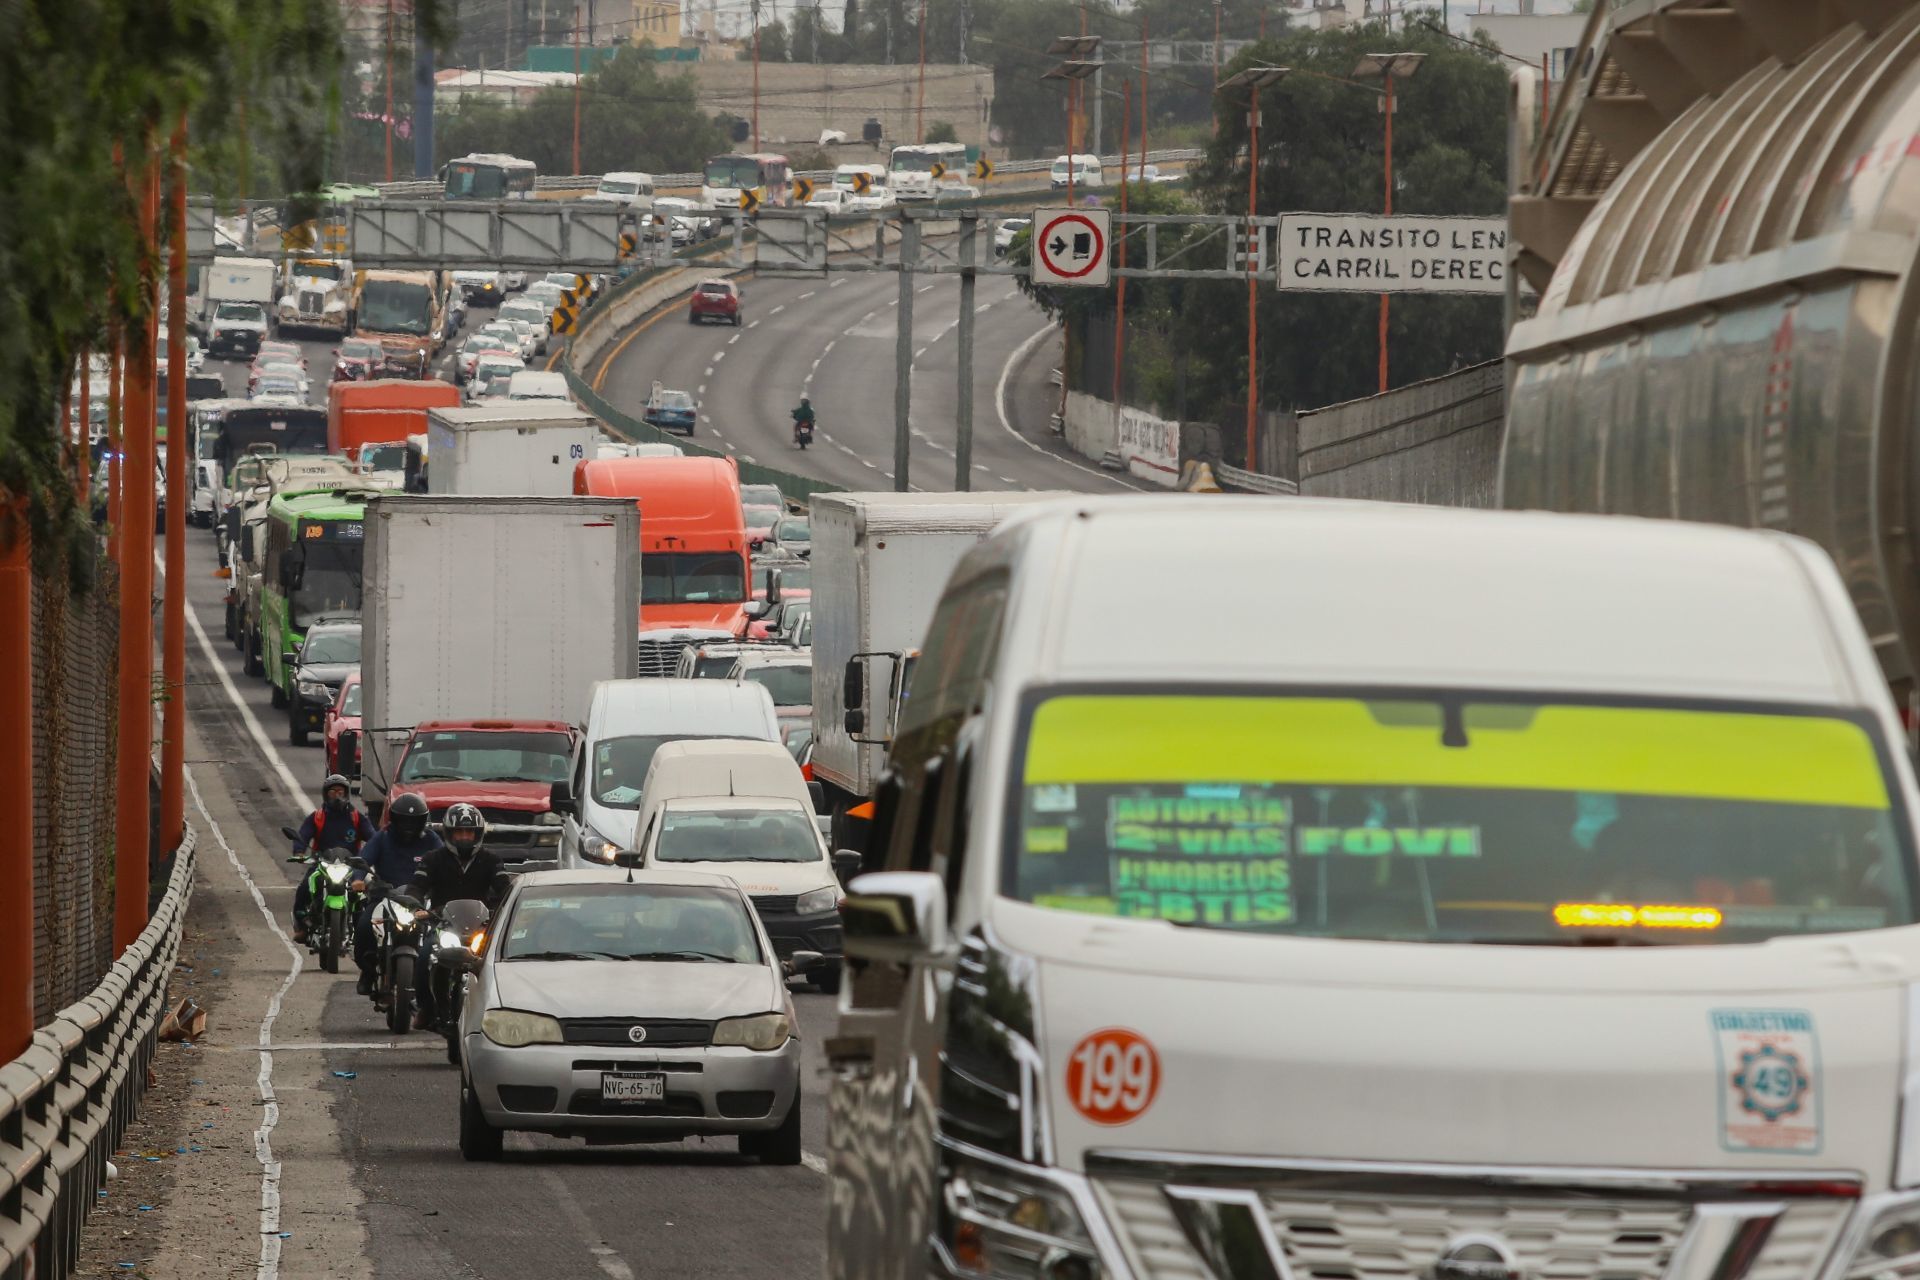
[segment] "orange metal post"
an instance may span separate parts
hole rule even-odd
[[[34,1031],[34,858],[31,816],[34,812],[31,605],[30,547],[23,500],[0,492],[0,614],[0,634],[9,637],[9,643],[0,646],[0,804],[12,817],[12,832],[0,844],[0,975],[0,1063],[13,1060],[29,1045]]]
[[[185,596],[186,592],[185,531],[189,503],[188,458],[192,443],[187,430],[186,391],[186,118],[183,112],[172,137],[168,210],[169,268],[167,405],[169,432],[166,468],[165,587],[163,614],[162,657],[165,699],[162,712],[160,841],[163,849],[177,849],[183,836],[184,800]]]
[[[115,321],[110,331],[107,435],[108,465],[106,476],[108,488],[108,549],[110,557],[117,566],[119,559],[119,532],[122,520],[120,479],[123,471],[120,455],[124,439],[123,424],[124,355],[121,329]]]
[[[582,172],[580,153],[581,85],[580,12],[576,2],[574,13],[572,46],[573,50],[574,76],[572,148],[571,152],[572,172],[577,175]]]
[[[394,34],[393,0],[387,0],[386,9],[385,72],[385,113],[383,118],[385,137],[385,181],[391,183],[393,179],[393,111],[392,66]],[[245,184],[243,179],[243,198]]]
[[[1384,211],[1390,217],[1393,211],[1393,148],[1394,82],[1393,69],[1389,68],[1384,76],[1385,88],[1383,107],[1385,118]],[[1389,388],[1389,335],[1390,295],[1383,292],[1380,296],[1378,345],[1378,390],[1383,395]]]
[[[149,315],[128,333],[127,358],[129,369],[122,494],[119,665],[117,686],[118,734],[116,761],[116,798],[114,955],[119,955],[137,939],[147,920],[149,812],[148,777],[151,746],[152,650],[154,411],[153,270],[160,162],[145,146],[135,183],[144,256],[139,287]]]

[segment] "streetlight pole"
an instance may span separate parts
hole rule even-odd
[[[761,150],[760,127],[758,111],[760,91],[760,0],[752,0],[751,6],[753,54],[752,91],[752,127],[753,145],[756,155]]]
[[[574,65],[573,124],[571,157],[573,174],[578,174],[582,171],[580,151],[581,87],[580,9],[576,0],[573,16],[573,61]]]
[[[1220,85],[1221,92],[1242,88],[1247,91],[1249,132],[1248,155],[1247,225],[1245,247],[1247,314],[1247,376],[1245,426],[1245,468],[1250,471],[1257,470],[1258,388],[1258,251],[1262,234],[1256,222],[1258,197],[1260,101],[1260,92],[1286,78],[1290,68],[1254,67],[1238,73]]]
[[[1395,81],[1410,79],[1418,70],[1425,57],[1421,52],[1371,53],[1362,58],[1353,71],[1354,77],[1378,77],[1384,81],[1384,92],[1380,101],[1384,119],[1383,211],[1389,217],[1393,212],[1393,123],[1396,102]],[[1378,391],[1383,394],[1389,389],[1389,349],[1390,295],[1383,292],[1379,299],[1378,365]]]

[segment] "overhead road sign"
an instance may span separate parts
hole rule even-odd
[[[1102,209],[1036,209],[1032,223],[1032,281],[1037,284],[1102,287],[1109,283],[1111,271],[1107,251],[1110,240],[1110,211]]]
[[[1277,284],[1283,290],[1328,292],[1505,294],[1507,227],[1505,218],[1436,217],[1350,214],[1282,214],[1277,249]]]

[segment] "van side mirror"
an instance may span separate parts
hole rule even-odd
[[[832,867],[836,876],[845,884],[861,873],[864,867],[864,856],[856,850],[842,848],[834,851],[831,856]]]
[[[552,813],[573,813],[576,806],[576,799],[573,793],[570,780],[562,780],[551,783],[549,795],[549,808]]]
[[[929,872],[874,872],[855,878],[841,907],[845,954],[852,959],[897,963],[942,956],[948,949],[946,890],[940,876]]]

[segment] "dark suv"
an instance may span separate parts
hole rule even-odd
[[[340,616],[317,618],[307,629],[299,649],[283,658],[292,673],[289,682],[292,695],[288,698],[289,742],[297,746],[307,745],[310,733],[324,731],[327,710],[333,703],[344,680],[359,669],[361,649],[361,625],[358,617]]]

